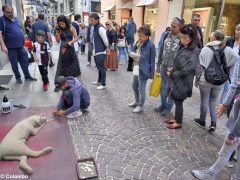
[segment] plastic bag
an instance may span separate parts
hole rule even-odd
[[[152,82],[150,86],[150,96],[157,97],[159,96],[161,88],[162,79],[160,75],[160,73],[156,73]]]

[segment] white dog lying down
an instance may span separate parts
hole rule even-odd
[[[49,153],[53,151],[53,147],[47,147],[40,151],[34,151],[29,148],[26,144],[26,143],[30,136],[35,136],[40,129],[49,122],[47,121],[46,117],[44,117],[35,115],[30,117],[29,117],[21,121],[14,126],[3,139],[1,143],[0,144],[0,160],[19,160],[20,162],[20,169],[22,169],[26,174],[31,175],[33,172],[32,168],[27,164],[27,158],[28,156],[33,157],[39,157],[45,154]]]

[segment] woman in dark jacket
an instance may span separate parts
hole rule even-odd
[[[118,69],[117,52],[117,33],[113,26],[112,21],[110,20],[106,22],[107,34],[108,39],[110,48],[110,54],[107,55],[107,60],[104,62],[106,63],[105,65],[107,70],[109,70],[114,71]]]
[[[167,74],[169,75],[171,79],[170,84],[170,96],[175,102],[176,107],[175,114],[175,118],[170,120],[166,121],[167,125],[167,128],[172,129],[178,129],[182,127],[183,109],[183,103],[186,98],[192,96],[193,79],[194,79],[196,67],[197,67],[199,54],[199,50],[196,46],[195,39],[195,35],[193,27],[189,24],[182,27],[180,31],[181,31],[181,37],[180,35],[181,43],[181,44],[178,50],[175,55],[174,60],[173,67],[168,68]]]

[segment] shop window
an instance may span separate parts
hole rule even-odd
[[[158,10],[157,6],[153,5],[155,6],[145,6],[144,11],[144,25],[148,25],[150,27],[151,31],[151,39],[154,40],[155,36],[156,25],[157,21],[157,8]]]

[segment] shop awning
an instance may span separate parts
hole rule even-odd
[[[139,3],[138,2],[136,6],[138,7],[152,5],[157,5],[158,0],[140,0]]]
[[[133,7],[133,1],[129,1],[125,2],[121,1],[120,6],[119,5],[118,9],[132,9]]]
[[[103,10],[105,11],[103,12],[110,11],[115,7],[115,4],[113,4],[106,6],[107,7]]]

